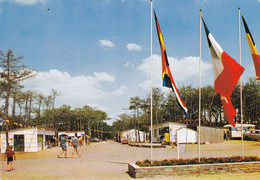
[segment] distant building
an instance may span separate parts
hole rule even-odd
[[[132,130],[128,130],[128,143],[134,142],[143,143],[146,141],[146,133],[143,132],[135,129],[130,129]]]
[[[178,129],[183,128],[188,126],[185,124],[178,123],[174,122],[165,122],[167,123],[158,124],[153,126],[153,133],[152,142],[161,142],[165,140],[166,142],[169,141],[169,143],[175,143],[177,139],[176,133]]]
[[[118,134],[117,141],[122,143],[124,144],[137,142],[135,143],[144,143],[146,140],[147,133],[145,133],[139,130],[133,129],[129,130],[122,131]]]
[[[53,139],[55,135],[55,131],[52,129],[40,127],[36,127],[32,128],[26,128],[10,130],[8,132],[8,141],[10,145],[13,145],[15,151],[30,152],[36,152],[47,148],[48,147],[48,143]],[[6,142],[6,131],[2,131],[1,134],[1,153],[5,153],[6,147],[7,147]]]
[[[198,139],[198,132],[194,130],[187,128],[181,128],[176,131],[177,132],[176,135],[177,143],[189,144],[192,143],[197,143]]]

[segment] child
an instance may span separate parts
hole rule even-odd
[[[6,171],[13,171],[13,160],[16,160],[16,157],[14,151],[12,150],[13,146],[11,145],[10,144],[6,151],[5,156],[6,159],[7,157],[7,168],[8,170]]]

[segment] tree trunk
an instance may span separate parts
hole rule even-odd
[[[10,92],[11,88],[10,79],[10,58],[9,60],[11,53],[12,52],[8,51],[7,56],[7,83],[8,81],[6,93],[5,105],[4,116],[5,120],[8,120],[8,116],[9,102]],[[8,139],[9,138],[8,135],[8,129],[9,123],[6,123],[6,146],[7,144],[6,148],[8,148],[9,144]]]
[[[9,101],[10,91],[9,85],[8,88],[5,101],[5,105],[4,116],[4,120],[8,120],[8,111],[9,107],[8,109],[9,105]],[[9,139],[8,135],[9,123],[6,122],[6,146],[7,144],[6,149],[9,145],[8,139]]]

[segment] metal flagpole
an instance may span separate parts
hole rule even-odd
[[[242,158],[244,158],[244,154],[243,141],[243,115],[242,100],[242,76],[241,74],[240,81],[240,103],[241,119],[241,148]],[[240,17],[241,13],[240,8],[238,8],[238,11],[239,15],[238,13],[239,17],[238,15],[239,21],[239,53],[240,65],[242,65],[241,50],[241,30],[240,19],[241,19]]]
[[[201,33],[202,35],[201,30],[201,24],[202,10],[200,10],[200,49],[199,64],[199,122],[198,137],[198,158],[200,162],[200,137],[201,133],[200,135],[201,118]]]
[[[153,96],[152,83],[152,9],[153,5],[152,4],[152,0],[151,1],[151,52],[150,59],[151,57],[150,62],[150,86],[151,106],[150,104],[151,111],[150,109],[151,113],[150,115],[151,117],[150,116],[151,126],[150,140],[151,146],[151,163],[152,165],[153,157],[153,149],[152,145],[153,129],[153,110],[152,112],[153,108],[153,99],[152,94]]]

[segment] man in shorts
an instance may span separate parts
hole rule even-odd
[[[65,158],[67,158],[67,143],[66,145],[67,141],[67,137],[66,136],[62,136],[61,139],[61,146],[62,150],[61,154],[58,155],[58,158],[60,158],[60,156],[64,153],[65,154]]]
[[[16,160],[16,157],[14,151],[12,150],[13,146],[11,145],[10,144],[6,151],[5,155],[5,159],[7,159],[7,168],[8,170],[6,171],[13,171],[13,160]]]
[[[79,156],[77,157],[81,157],[82,156],[78,154],[78,152],[77,148],[78,144],[77,133],[75,133],[75,135],[72,139],[73,146],[74,150],[73,149],[72,158],[75,152],[77,152],[75,153]]]

